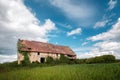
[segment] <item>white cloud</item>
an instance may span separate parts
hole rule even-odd
[[[3,50],[8,49],[12,50],[11,54],[14,53],[16,53],[16,46],[17,40],[18,38],[23,39],[34,40],[41,41],[45,42],[49,40],[48,38],[49,34],[52,30],[56,30],[55,24],[49,19],[46,19],[44,24],[42,25],[41,26],[40,22],[30,10],[24,5],[23,0],[0,0],[0,50]],[[8,53],[7,51],[5,54]]]
[[[120,45],[119,47],[120,43],[120,18],[119,18],[117,23],[112,26],[112,27],[109,31],[101,33],[95,36],[93,36],[87,39],[90,40],[95,41],[99,41],[99,40],[102,42],[96,42],[98,43],[94,44],[91,50],[92,51],[87,52],[83,54],[81,54],[80,53],[79,58],[86,58],[91,57],[98,56],[106,54],[111,54],[116,56],[116,58],[120,59],[120,52],[119,54],[120,50]]]
[[[109,25],[111,24],[110,20],[111,21],[113,16],[115,16],[115,14],[113,13],[110,15],[106,14],[109,13],[108,11],[113,9],[117,3],[117,0],[110,0],[108,3],[109,7],[107,8],[106,12],[102,18],[102,20],[95,23],[94,28],[97,28],[104,27],[108,24]]]
[[[108,15],[105,13],[100,21],[97,21],[94,26],[94,28],[98,28],[107,26],[108,25],[112,25],[114,23],[112,22],[111,22],[113,17],[117,14],[111,13],[113,14]]]
[[[111,10],[114,8],[117,3],[117,0],[110,0],[108,4],[109,5],[108,9]]]
[[[92,5],[84,1],[80,1],[82,2],[78,4],[73,3],[73,1],[71,0],[50,0],[50,3],[54,6],[61,10],[65,15],[66,16],[70,19],[72,20],[76,20],[74,21],[78,22],[78,24],[83,26],[87,26],[92,24],[93,21],[94,23],[93,17],[95,17],[95,15],[97,12],[96,6],[95,8],[94,5]]]
[[[115,51],[120,50],[120,45],[119,47],[120,43],[120,42],[117,42],[113,41],[115,42],[111,41],[102,41],[104,42],[99,42],[94,45],[96,47],[100,47],[98,48],[102,51],[110,51],[117,50]]]
[[[90,57],[88,53],[88,55],[85,54],[87,53],[93,48],[91,47],[76,47],[78,48],[73,48],[73,51],[77,54],[77,58],[85,58]],[[86,55],[86,56],[85,57],[85,55]]]
[[[56,23],[61,27],[68,29],[72,29],[72,26],[66,23],[67,24],[59,23],[60,22]]]
[[[88,44],[88,42],[84,42],[80,45],[84,46]]]
[[[110,31],[104,32],[95,36],[93,36],[87,39],[90,40],[94,41],[101,40],[107,40],[120,41],[120,34],[119,36],[120,32],[120,18],[119,18],[117,23],[111,27],[113,28],[109,30]]]
[[[6,55],[0,55],[0,63],[9,62],[11,62],[17,60],[17,56],[15,55],[10,55],[12,56]]]
[[[93,48],[91,47],[78,47],[80,48],[76,47],[78,48],[73,48],[73,51],[77,52],[75,53],[83,52],[87,52],[91,50]]]
[[[77,5],[73,4],[70,0],[50,0],[51,4],[61,9],[70,17],[79,18],[84,18],[89,17],[94,14],[92,13],[94,12],[92,8],[92,7],[89,6],[89,7],[85,5],[81,4],[82,5]]]
[[[103,21],[99,21],[95,23],[94,28],[104,27],[109,21],[110,20],[101,20]]]
[[[77,34],[81,34],[82,31],[81,28],[76,28],[78,29],[75,29],[69,32],[67,32],[68,37],[69,36]]]
[[[92,49],[90,52],[80,53],[78,54],[78,58],[82,59],[86,58],[97,57],[95,56],[107,55],[110,54],[108,55],[113,55],[118,59],[119,58],[120,60],[120,54],[116,53],[112,51],[99,51],[99,49],[94,49],[96,48]]]

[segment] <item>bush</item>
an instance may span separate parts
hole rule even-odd
[[[54,63],[54,59],[52,57],[48,56],[46,59],[46,63],[50,63],[48,64],[53,63]]]
[[[115,56],[111,55],[102,55],[102,56],[91,58],[87,59],[86,62],[87,63],[108,63],[115,62]]]
[[[86,59],[76,59],[74,60],[75,64],[84,64],[86,61]]]
[[[115,56],[111,55],[102,55],[104,56],[100,56],[103,58],[104,62],[108,63],[111,62],[115,62]]]
[[[46,63],[49,64],[74,64],[75,62],[75,60],[71,60],[67,57],[62,54],[61,54],[59,59],[54,59],[51,57],[49,55],[46,59]]]
[[[22,66],[26,66],[30,64],[30,59],[29,61],[28,53],[26,52],[22,52],[20,53],[24,55],[24,60],[21,61],[21,64]]]
[[[62,63],[70,63],[70,59],[65,56],[62,54],[60,56],[59,62]]]

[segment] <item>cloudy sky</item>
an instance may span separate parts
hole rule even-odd
[[[71,47],[75,53],[76,53],[78,58],[87,58],[101,55],[106,54],[112,54],[116,56],[116,58],[120,59],[120,0],[0,0],[0,63],[17,60],[17,51],[16,44],[18,39],[36,40],[37,41],[47,42],[59,45],[65,45]]]

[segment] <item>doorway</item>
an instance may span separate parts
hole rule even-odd
[[[41,57],[40,60],[41,63],[44,63],[45,62],[45,58],[43,57]]]

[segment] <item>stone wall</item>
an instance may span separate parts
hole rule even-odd
[[[52,57],[54,59],[59,59],[60,58],[60,54],[47,53],[43,53],[33,52],[29,52],[28,55],[29,59],[32,64],[32,62],[36,62],[36,61],[41,63],[40,59],[43,58],[45,58],[45,60],[46,62],[46,59],[48,56]],[[20,60],[21,62],[24,58],[24,56],[22,54],[18,53],[18,64],[20,64]]]
[[[23,59],[24,61],[24,56],[20,53],[18,53],[18,64],[20,64]]]

